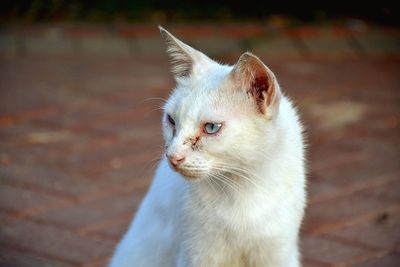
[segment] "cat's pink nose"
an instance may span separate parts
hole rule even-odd
[[[185,156],[180,155],[168,154],[167,153],[167,157],[170,162],[175,168],[179,166],[185,159]]]

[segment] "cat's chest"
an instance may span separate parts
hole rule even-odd
[[[233,232],[237,235],[242,231],[244,235],[249,236],[251,229],[260,229],[269,219],[270,208],[263,204],[257,205],[257,202],[243,201],[224,199],[217,201],[205,203],[197,200],[190,202],[189,207],[187,211],[190,224],[209,228],[224,229],[225,232]],[[260,202],[265,202],[261,200],[257,200]]]
[[[271,201],[278,198],[279,191],[276,187],[272,188],[262,187],[262,190],[254,190],[250,192],[245,192],[239,197],[232,197],[221,195],[216,198],[207,197],[203,194],[194,194],[194,192],[186,196],[187,204],[183,214],[186,218],[184,227],[188,229],[190,233],[198,234],[201,236],[210,236],[212,243],[214,237],[219,236],[226,243],[238,244],[247,243],[253,243],[257,240],[263,240],[273,238],[281,233],[283,219],[286,215],[288,208],[284,201]]]

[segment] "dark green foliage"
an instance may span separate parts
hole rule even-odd
[[[86,1],[80,0],[15,0],[7,1],[1,1],[0,8],[1,21],[25,21],[29,22],[52,21],[87,21],[91,22],[138,21],[146,22],[151,21],[172,21],[176,22],[187,21],[221,20],[226,21],[239,19],[244,20],[250,20],[265,19],[272,15],[282,15],[302,21],[317,21],[341,18],[358,18],[386,24],[399,25],[399,9],[393,5],[388,7],[377,7],[370,4],[355,5],[335,3],[335,6],[318,7],[302,2],[296,5],[279,1],[237,1],[229,0],[217,1],[213,0],[193,1],[169,0],[90,0]]]

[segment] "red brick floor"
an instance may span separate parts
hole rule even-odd
[[[162,55],[53,55],[32,54],[0,57],[0,266],[105,266],[116,244],[127,227],[150,182],[162,145],[159,108],[162,103],[157,97],[166,97],[174,83],[170,76],[166,57]],[[276,73],[284,89],[297,103],[306,126],[309,143],[309,203],[301,238],[304,266],[400,266],[400,57],[375,56],[339,57],[326,56],[276,57],[269,59],[265,54],[259,54]],[[238,53],[223,57],[225,61],[233,63]]]

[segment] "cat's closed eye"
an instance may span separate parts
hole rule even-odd
[[[175,122],[173,118],[168,114],[167,117],[168,122],[173,126],[175,126]]]

